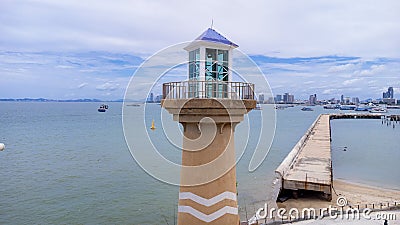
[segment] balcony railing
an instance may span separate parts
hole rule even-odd
[[[163,84],[163,99],[178,99],[201,98],[214,98],[223,99],[254,100],[254,84],[249,83],[237,82],[213,81],[182,81],[180,82],[171,82]]]

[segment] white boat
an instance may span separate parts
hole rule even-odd
[[[380,107],[376,107],[371,109],[368,111],[371,113],[387,113],[387,109]]]
[[[335,104],[326,104],[328,105],[324,105],[323,108],[326,109],[336,109],[340,107]]]

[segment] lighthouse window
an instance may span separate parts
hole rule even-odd
[[[189,79],[192,80],[198,80],[199,75],[200,59],[200,50],[198,49],[194,50],[189,52]]]
[[[207,48],[206,51],[206,75],[206,80],[224,81],[228,81],[228,51],[226,50],[215,49],[211,49]]]

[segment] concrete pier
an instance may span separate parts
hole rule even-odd
[[[322,194],[327,200],[331,200],[333,179],[331,157],[331,137],[330,120],[335,119],[388,119],[394,121],[399,121],[400,115],[371,114],[349,113],[341,113],[339,114],[323,114],[319,116],[275,171],[276,179],[274,183],[275,189],[275,197],[278,198],[279,193],[291,191],[296,198],[298,191],[313,191]]]
[[[323,193],[326,199],[330,200],[332,191],[332,178],[330,132],[330,116],[325,114],[320,115],[293,149],[286,159],[281,164],[276,171],[281,178],[281,190],[292,190],[294,195],[300,190],[314,191]]]

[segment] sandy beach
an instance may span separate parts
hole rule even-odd
[[[398,207],[400,204],[400,190],[389,189],[377,187],[370,186],[362,184],[357,184],[342,180],[334,180],[334,191],[331,203],[316,196],[308,196],[303,198],[301,197],[297,199],[290,199],[282,203],[277,203],[278,207],[287,209],[294,208],[300,209],[307,208],[311,207],[316,209],[329,207],[329,205],[333,206],[337,206],[337,200],[339,196],[345,197],[347,201],[347,206],[351,206],[355,208],[359,207],[362,208],[368,207],[369,208],[380,209],[382,204],[382,208],[392,207],[396,204]]]
[[[345,198],[347,202],[346,206],[343,207],[344,210],[351,208],[359,208],[360,210],[367,208],[378,211],[383,210],[395,210],[398,212],[400,208],[400,190],[389,189],[354,183],[342,180],[334,180],[334,192],[332,196],[332,201],[328,202],[317,196],[313,195],[303,196],[296,199],[290,199],[282,203],[278,202],[278,208],[284,208],[288,210],[295,208],[300,211],[305,208],[315,208],[318,216],[320,209],[328,208],[329,206],[338,208],[337,198]],[[323,222],[318,220],[313,222],[313,220],[300,222],[298,223],[326,224],[326,217]],[[396,217],[388,224],[397,224],[400,222],[400,218]],[[328,220],[333,224],[338,223],[340,224],[344,221],[332,220]],[[382,224],[376,220],[368,222],[368,224]]]

